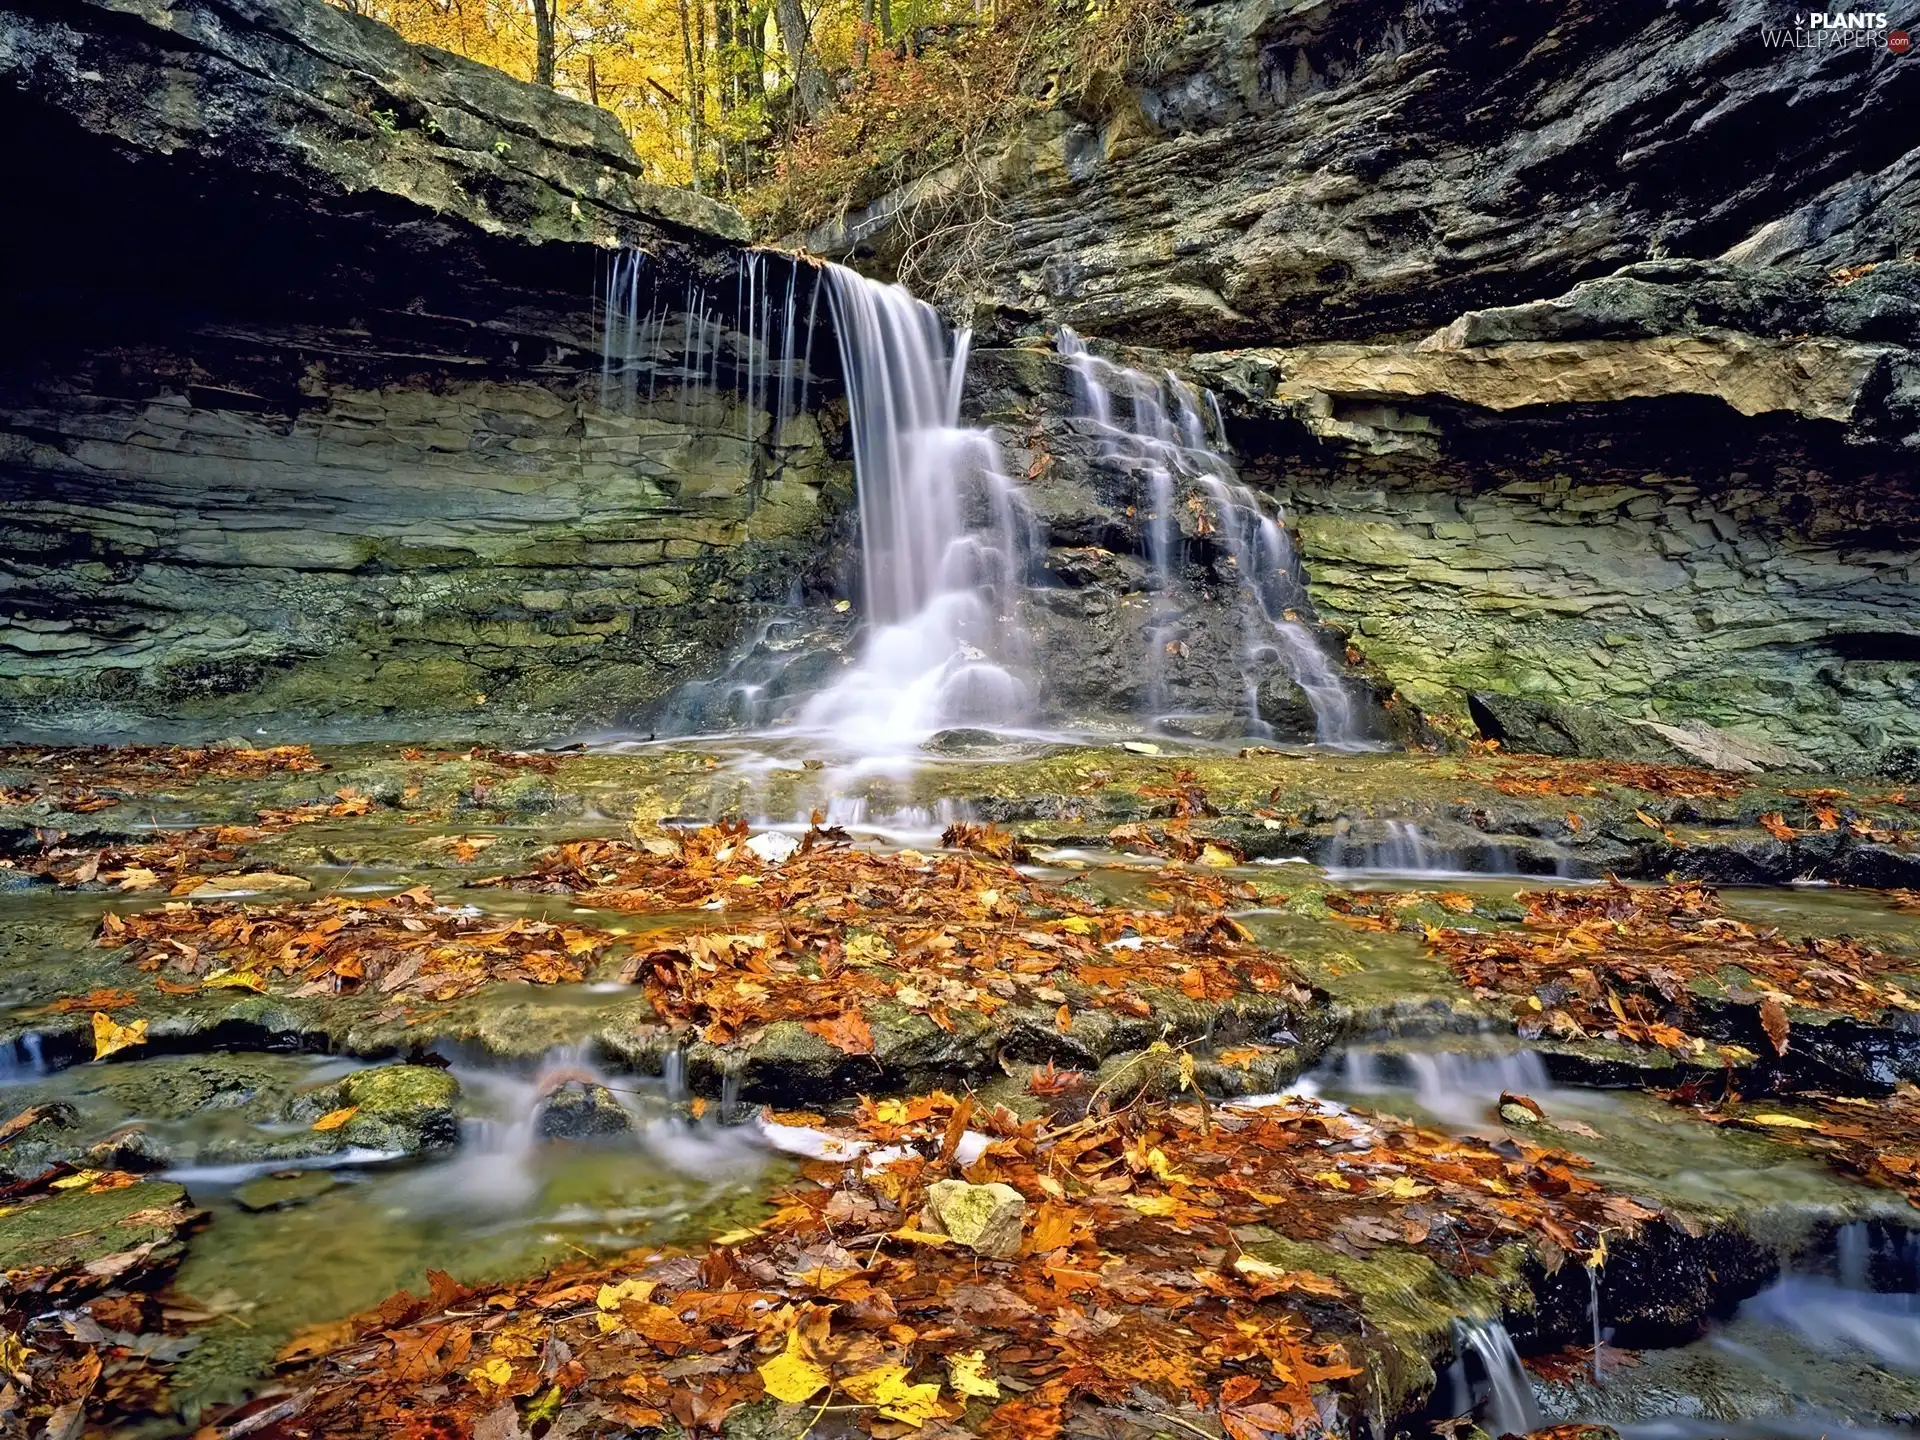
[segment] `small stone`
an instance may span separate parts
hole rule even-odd
[[[627,1133],[633,1127],[631,1118],[613,1094],[603,1085],[569,1082],[547,1094],[540,1104],[535,1125],[537,1133],[542,1140],[582,1140]]]
[[[332,1189],[339,1183],[333,1175],[323,1170],[304,1170],[264,1176],[240,1185],[233,1193],[234,1203],[240,1208],[252,1213],[289,1208],[307,1203]]]
[[[1506,1125],[1526,1127],[1540,1124],[1542,1116],[1534,1110],[1514,1101],[1508,1101],[1500,1105],[1500,1117]]]
[[[932,1227],[971,1249],[990,1258],[1011,1259],[1018,1253],[1024,1228],[1026,1201],[1018,1191],[1003,1183],[976,1185],[957,1180],[935,1182],[928,1190],[926,1212]]]
[[[799,842],[791,836],[778,831],[766,831],[753,835],[746,843],[746,849],[768,865],[779,866],[799,848]]]

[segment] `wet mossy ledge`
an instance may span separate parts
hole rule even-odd
[[[1361,1038],[1513,1030],[1508,1004],[1475,996],[1419,938],[1462,926],[1500,932],[1525,918],[1511,891],[1608,874],[1650,881],[1681,875],[1733,887],[1816,880],[1794,912],[1802,934],[1855,936],[1892,965],[1919,964],[1909,904],[1920,834],[1904,792],[1881,784],[1510,756],[1144,754],[1113,746],[1052,748],[997,763],[929,761],[909,782],[869,779],[866,810],[876,819],[958,805],[1034,854],[1044,884],[1092,913],[1163,910],[1188,884],[1296,977],[1267,991],[1157,993],[1143,1013],[1082,1003],[1082,992],[950,1006],[931,1019],[926,1002],[878,996],[865,1005],[871,1039],[853,1050],[790,1017],[708,1033],[658,1009],[634,978],[633,953],[659,925],[752,930],[762,923],[750,889],[722,891],[723,910],[634,912],[583,887],[597,846],[644,860],[646,843],[672,850],[702,817],[808,814],[828,773],[795,759],[736,769],[724,752],[466,752],[362,746],[316,752],[297,769],[236,778],[141,776],[136,765],[61,781],[29,751],[1,756],[0,865],[10,1016],[0,1037],[54,1065],[86,1060],[96,1041],[84,995],[103,994],[147,1022],[144,1054],[189,1056],[217,1048],[314,1050],[379,1060],[472,1057],[519,1065],[584,1042],[606,1063],[642,1076],[677,1068],[695,1093],[775,1101],[984,1082],[1037,1065],[1121,1075],[1158,1042],[1240,1054],[1230,1064],[1203,1057],[1200,1077],[1222,1096],[1280,1089],[1336,1044]],[[297,931],[364,890],[390,921],[448,936],[502,932],[517,955],[552,952],[460,978],[340,986],[251,978],[239,951],[186,969],[158,963],[168,943],[141,915],[287,917]],[[1736,986],[1696,997],[1718,1043],[1741,1048],[1743,1084],[1784,1090],[1832,1084],[1864,1092],[1920,1076],[1912,1019],[1795,1010],[1795,1044],[1784,1061],[1772,1060],[1755,997]],[[1546,1033],[1536,1038],[1567,1070],[1606,1083],[1675,1083],[1723,1062]],[[1396,869],[1429,891],[1456,888],[1444,907],[1416,893],[1372,920],[1341,897],[1371,871],[1393,886]],[[1763,919],[1768,904],[1733,889],[1732,914]],[[805,825],[768,836],[767,855],[790,848]],[[1857,885],[1907,887],[1891,906]],[[154,815],[180,828],[155,836]]]

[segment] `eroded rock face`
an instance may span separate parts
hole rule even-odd
[[[1755,275],[1719,265],[1642,266],[1547,301],[1470,313],[1418,343],[1231,352],[1195,358],[1193,371],[1222,388],[1253,474],[1293,508],[1320,613],[1352,632],[1369,659],[1423,709],[1460,715],[1471,693],[1486,695],[1484,722],[1503,695],[1550,707],[1598,707],[1588,728],[1623,738],[1583,743],[1528,722],[1479,724],[1482,734],[1554,753],[1673,753],[1675,738],[1645,724],[1717,726],[1825,765],[1871,766],[1912,727],[1920,705],[1920,588],[1909,557],[1920,523],[1913,469],[1920,266],[1900,262],[1844,285],[1802,268]]]
[[[1622,4],[1434,4],[1403,0],[1228,0],[1188,8],[1184,31],[1156,75],[1133,86],[1110,84],[1027,124],[996,161],[1003,235],[982,273],[947,277],[956,304],[989,323],[1017,327],[1053,317],[1110,338],[1184,348],[1369,339],[1427,331],[1472,308],[1556,296],[1578,281],[1661,256],[1727,257],[1745,265],[1850,265],[1905,256],[1920,230],[1910,182],[1920,161],[1913,139],[1920,69],[1882,47],[1770,46],[1762,30],[1791,31],[1791,12],[1759,2],[1704,9],[1640,0]],[[888,199],[815,241],[885,265],[893,258]]]
[[[766,607],[810,583],[852,491],[830,376],[809,376],[814,413],[775,419],[738,384],[740,220],[719,206],[649,184],[610,115],[452,56],[406,45],[384,27],[306,0],[183,0],[165,7],[0,4],[0,115],[37,141],[0,159],[10,192],[31,197],[35,223],[7,228],[0,296],[10,340],[0,360],[0,723],[69,732],[258,730],[297,714],[303,733],[526,736],[638,718],[689,676],[711,671]],[[648,291],[711,308],[697,335],[678,312],[655,327],[637,386],[602,373],[603,287],[614,244],[644,248]]]

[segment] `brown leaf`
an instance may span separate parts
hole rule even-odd
[[[820,1036],[843,1053],[853,1055],[871,1055],[874,1049],[873,1034],[864,1016],[858,1009],[849,1009],[830,1020],[805,1022],[805,1029]]]
[[[1785,1008],[1777,998],[1769,996],[1761,1004],[1759,1013],[1762,1026],[1777,1055],[1784,1056],[1789,1048],[1789,1021]]]

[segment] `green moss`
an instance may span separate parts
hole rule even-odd
[[[146,1245],[154,1245],[156,1262],[178,1253],[174,1247],[183,1222],[176,1208],[188,1204],[185,1188],[169,1182],[147,1181],[115,1189],[63,1191],[0,1215],[0,1273],[43,1270],[63,1272]]]

